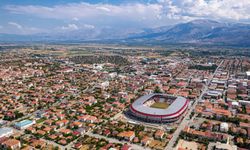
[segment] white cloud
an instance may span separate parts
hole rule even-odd
[[[75,24],[69,24],[66,26],[62,26],[61,29],[64,30],[78,30],[79,29],[77,25]]]
[[[47,31],[46,30],[30,26],[25,26],[15,22],[8,22],[8,25],[10,26],[5,26],[3,31],[2,29],[1,32],[1,33],[16,34],[32,34],[39,33]],[[1,26],[3,28],[1,25],[0,28],[1,30]]]
[[[94,29],[96,27],[94,25],[86,24],[84,24],[83,27],[87,29]]]
[[[11,13],[29,15],[34,17],[58,19],[58,20],[69,21],[77,21],[77,25],[71,22],[67,25],[60,28],[64,30],[77,30],[83,28],[90,28],[90,29],[107,26],[126,28],[133,27],[141,28],[150,27],[154,27],[173,24],[185,21],[189,21],[195,19],[205,19],[226,20],[250,22],[250,0],[176,0],[159,0],[155,3],[130,3],[117,5],[100,3],[96,4],[84,3],[72,3],[61,5],[50,6],[28,5],[10,5],[3,7]],[[19,26],[20,29],[22,26]]]
[[[194,18],[202,18],[219,19],[240,20],[250,20],[250,1],[248,0],[238,0],[240,1],[232,0],[159,0],[159,2],[163,7],[165,11],[164,14],[171,18],[181,18],[185,17]]]
[[[8,22],[8,24],[13,26],[19,29],[22,29],[23,28],[22,25],[19,24],[15,22]]]
[[[47,18],[58,19],[65,20],[65,19],[78,21],[79,20],[83,20],[87,22],[91,22],[91,24],[98,23],[115,23],[113,22],[121,23],[121,21],[132,23],[139,22],[142,18],[146,18],[148,24],[155,24],[155,21],[159,20],[158,17],[161,12],[162,5],[156,4],[142,4],[138,3],[118,5],[106,4],[100,4],[78,3],[71,3],[64,5],[59,5],[48,7],[33,5],[23,6],[25,5],[11,5],[5,6],[5,9],[12,13],[19,14],[26,14],[38,17]]]
[[[110,9],[106,7],[99,6],[95,8],[101,10],[103,11],[110,12],[112,11]]]
[[[75,21],[79,21],[79,18],[75,17],[71,20]]]
[[[81,25],[73,24],[68,24],[68,25],[60,27],[55,28],[59,31],[67,31],[80,30],[81,29],[86,30],[95,29],[95,26],[90,24],[79,24]]]

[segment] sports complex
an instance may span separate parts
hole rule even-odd
[[[133,102],[129,108],[128,114],[133,117],[140,120],[147,122],[151,122],[162,123],[173,122],[179,119],[184,112],[185,112],[188,107],[189,102],[186,98],[178,96],[174,96],[165,94],[157,93],[152,93],[154,94],[145,95],[139,98]]]

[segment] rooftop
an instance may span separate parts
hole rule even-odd
[[[15,126],[20,127],[22,127],[33,123],[33,121],[29,120],[24,120],[22,121],[21,121],[15,124]]]
[[[165,109],[162,109],[154,108],[143,105],[147,100],[157,95],[162,96],[167,96],[174,97],[166,94],[152,93],[154,94],[145,95],[136,100],[132,105],[132,106],[135,110],[143,113],[143,112],[155,115],[161,115],[172,114],[176,113],[186,105],[188,101],[183,97],[179,97],[179,96],[174,100],[170,106]]]
[[[13,129],[12,128],[4,127],[5,128],[0,128],[0,137],[5,134],[13,131]]]

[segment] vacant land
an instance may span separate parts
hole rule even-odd
[[[170,105],[164,102],[157,102],[153,104],[149,107],[155,108],[164,109],[165,109]]]

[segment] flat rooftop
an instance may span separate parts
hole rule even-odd
[[[13,131],[13,129],[8,127],[2,127],[4,128],[0,128],[0,138],[2,134],[3,136],[5,134]]]
[[[22,127],[33,123],[33,121],[31,120],[24,120],[22,121],[21,121],[15,124],[15,126],[20,127]]]

